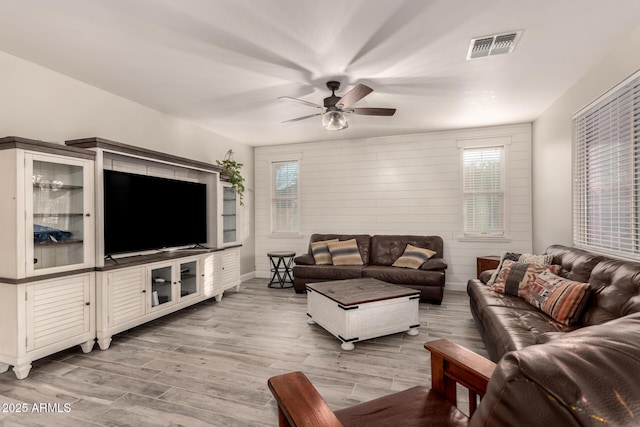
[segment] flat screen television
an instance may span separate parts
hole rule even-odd
[[[104,231],[105,255],[183,246],[207,243],[207,209],[206,184],[169,179],[109,170],[104,170]]]

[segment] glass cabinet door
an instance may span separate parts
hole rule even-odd
[[[223,203],[222,220],[223,244],[237,242],[237,196],[235,191],[232,187],[224,185],[223,188]]]
[[[198,291],[198,271],[197,273],[198,261],[194,259],[193,261],[183,262],[179,264],[180,272],[180,278],[179,282],[180,286],[180,299],[185,298],[192,295],[196,295]]]
[[[87,225],[90,215],[87,205],[86,186],[93,185],[87,181],[88,166],[81,161],[65,161],[38,155],[28,155],[27,160],[28,165],[27,172],[28,187],[32,190],[27,192],[27,201],[28,223],[27,252],[28,258],[33,258],[33,264],[27,267],[27,274],[41,274],[65,270],[70,266],[83,266],[91,262],[88,255],[86,238],[88,234]]]
[[[173,290],[172,281],[172,265],[168,265],[151,269],[151,285],[150,306],[153,308],[161,306],[165,304],[169,305],[173,301],[172,288]]]

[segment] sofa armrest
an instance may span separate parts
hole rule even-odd
[[[457,397],[456,384],[460,384],[469,390],[469,415],[473,414],[477,407],[477,398],[485,395],[489,380],[495,368],[495,363],[463,347],[445,339],[441,339],[424,343],[425,349],[431,352],[431,365],[432,389],[440,394],[452,404],[457,407]]]
[[[293,372],[269,378],[268,385],[278,404],[279,427],[294,427],[298,426],[313,427],[344,427],[315,388],[302,372]]]
[[[315,265],[315,260],[313,256],[309,254],[304,254],[294,258],[294,261],[296,265]]]
[[[437,270],[444,270],[447,268],[447,264],[445,260],[442,258],[431,258],[424,262],[420,268],[422,270],[426,270],[430,271]]]

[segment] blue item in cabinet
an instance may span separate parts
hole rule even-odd
[[[73,233],[49,227],[34,224],[34,242],[37,243],[60,242],[64,241],[68,239],[72,236]]]

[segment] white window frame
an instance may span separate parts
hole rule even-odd
[[[457,140],[457,145],[460,155],[460,181],[461,225],[462,233],[457,240],[466,241],[510,241],[509,226],[509,212],[508,169],[508,148],[511,143],[511,137],[501,137],[461,140]],[[496,148],[498,147],[502,149],[501,166],[501,193],[503,198],[502,211],[502,230],[499,232],[485,232],[478,230],[466,230],[467,215],[465,207],[465,202],[466,196],[464,179],[465,177],[464,160],[465,150],[471,149]]]
[[[301,176],[302,154],[292,155],[292,156],[272,158],[269,162],[270,166],[270,224],[271,238],[298,238],[302,237],[301,231],[302,229],[302,223],[301,210],[302,206],[301,201]],[[288,163],[291,162],[297,162],[298,166],[298,174],[297,178],[298,186],[298,192],[297,197],[292,200],[297,200],[297,230],[293,231],[279,231],[275,230],[275,224],[276,224],[274,204],[276,200],[275,191],[275,170],[274,165],[278,163]]]
[[[573,165],[572,169],[573,187],[573,245],[591,251],[640,261],[640,179],[637,175],[640,171],[640,134],[637,130],[640,122],[640,70],[573,115]]]

